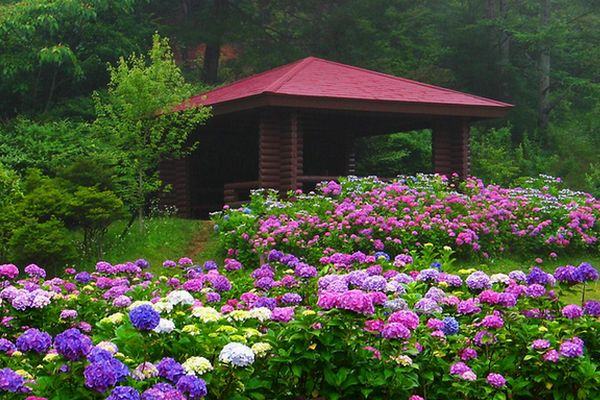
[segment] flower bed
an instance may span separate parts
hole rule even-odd
[[[222,267],[211,261],[197,267],[189,258],[165,262],[158,276],[151,275],[144,260],[117,265],[99,262],[94,273],[67,270],[64,277],[45,280],[45,270],[30,264],[22,273],[13,265],[0,265],[1,286],[0,393],[6,399],[177,399],[339,398],[463,398],[468,399],[491,398],[591,398],[600,381],[597,371],[600,302],[587,300],[582,306],[561,304],[559,292],[598,279],[598,272],[588,264],[560,267],[552,275],[535,268],[527,273],[519,271],[489,276],[480,271],[465,270],[453,275],[443,271],[452,262],[451,249],[442,249],[433,268],[419,268],[421,259],[403,255],[390,259],[386,254],[368,255],[359,252],[333,255],[318,269],[290,254],[274,250],[268,253],[264,264],[253,269],[229,258]],[[430,258],[434,246],[427,246],[422,260]]]
[[[432,243],[437,247],[452,246],[462,258],[485,257],[505,253],[555,257],[559,253],[588,251],[598,252],[600,201],[588,194],[558,188],[559,180],[545,176],[525,182],[524,186],[510,189],[484,184],[475,178],[460,183],[435,175],[421,175],[383,182],[375,178],[349,178],[322,184],[316,194],[297,194],[288,201],[281,201],[274,192],[255,192],[250,204],[245,209],[227,210],[214,216],[223,244],[242,259],[247,260],[272,248],[287,251],[315,262],[323,255],[332,252],[352,252],[358,250],[366,252],[385,251],[390,254],[406,253],[425,243]]]

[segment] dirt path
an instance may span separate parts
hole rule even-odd
[[[215,239],[213,234],[214,224],[210,221],[200,221],[199,228],[190,241],[188,245],[187,254],[195,260],[199,257],[199,262],[203,257],[203,253],[204,253],[213,246],[211,246]]]

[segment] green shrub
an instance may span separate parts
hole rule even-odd
[[[66,265],[75,259],[76,251],[71,234],[61,221],[54,218],[44,222],[39,222],[31,220],[15,229],[9,242],[11,260],[19,264],[23,265],[34,263],[51,267],[55,269]]]

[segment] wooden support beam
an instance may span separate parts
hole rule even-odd
[[[470,173],[470,127],[468,119],[460,118],[437,120],[433,127],[432,142],[432,153],[434,172],[449,176],[454,173],[458,174],[462,177],[467,177]]]

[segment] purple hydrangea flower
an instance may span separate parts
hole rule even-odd
[[[16,346],[10,341],[4,338],[0,338],[0,352],[3,352],[9,354],[9,355],[16,350]]]
[[[46,277],[46,271],[35,264],[31,264],[27,266],[26,266],[24,270],[26,274],[30,276],[31,277],[38,278],[42,278],[42,279]]]
[[[11,369],[9,368],[0,369],[0,391],[5,391],[15,393],[20,392],[24,385],[25,381],[23,377]]]
[[[581,339],[577,337],[573,337],[573,338],[569,340],[565,340],[560,346],[559,352],[562,357],[572,358],[579,357],[583,356],[583,351],[584,343]]]
[[[140,400],[140,395],[137,390],[132,387],[128,386],[118,386],[113,389],[111,393],[106,400]]]
[[[190,375],[183,375],[177,382],[176,386],[179,391],[186,395],[188,399],[193,400],[201,399],[207,395],[207,390],[206,383],[203,379]]]
[[[443,327],[440,329],[443,331],[446,336],[454,335],[454,334],[458,333],[459,329],[459,324],[457,320],[453,317],[445,317],[442,322],[443,322]]]
[[[583,316],[583,309],[579,306],[575,304],[571,304],[564,307],[561,312],[563,316],[569,319],[574,319],[579,318]]]
[[[57,352],[69,360],[73,361],[78,360],[86,356],[91,350],[93,345],[91,340],[88,336],[83,334],[77,328],[72,328],[66,330],[55,337],[54,346]]]
[[[590,300],[584,304],[584,310],[585,314],[595,317],[596,317],[600,316],[600,301]]]
[[[442,312],[442,308],[435,300],[427,298],[422,298],[415,303],[414,308],[416,312],[423,314],[429,314],[438,313]]]
[[[482,271],[476,271],[468,276],[466,280],[467,285],[471,290],[478,291],[491,288],[492,284],[488,275]]]
[[[301,303],[302,299],[302,298],[299,294],[295,293],[285,293],[280,299],[281,303],[291,305],[296,305]]]
[[[82,284],[86,284],[92,280],[92,277],[90,273],[86,271],[84,271],[75,275],[74,279],[79,283]]]
[[[158,371],[158,375],[174,383],[178,381],[181,376],[185,375],[185,371],[182,365],[173,359],[169,357],[165,357],[156,366]]]
[[[528,285],[536,284],[545,285],[549,283],[550,282],[549,278],[549,274],[548,274],[538,267],[533,267],[530,272],[527,276],[526,280]]]
[[[384,338],[389,339],[406,339],[410,338],[411,334],[410,330],[402,324],[397,322],[390,322],[385,325],[381,333]]]
[[[213,260],[207,260],[203,265],[204,270],[209,271],[218,269],[218,264]]]
[[[383,276],[375,275],[376,276],[371,276],[365,279],[362,284],[362,289],[370,292],[381,291],[379,292],[386,290],[387,280]]]
[[[35,328],[30,328],[18,337],[16,341],[16,346],[18,350],[22,352],[33,351],[39,353],[45,353],[49,348],[52,342],[52,339],[50,335]]]
[[[87,366],[84,371],[85,385],[89,388],[102,393],[123,379],[128,375],[128,369],[123,363],[116,359],[112,358],[110,360],[92,363]]]

